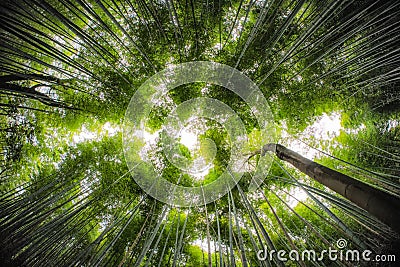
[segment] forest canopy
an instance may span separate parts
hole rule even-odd
[[[373,264],[360,261],[303,259],[282,261],[276,255],[264,260],[256,256],[260,250],[315,250],[320,257],[321,250],[330,248],[369,251],[374,255],[396,255],[399,262],[400,234],[368,212],[271,153],[264,155],[254,153],[268,143],[279,143],[313,161],[360,181],[394,197],[400,197],[400,2],[393,0],[239,0],[136,0],[3,0],[0,4],[0,266],[340,266]],[[216,185],[223,175],[234,178],[237,172],[240,176],[231,187],[210,201],[200,200],[201,205],[177,205],[156,198],[143,189],[143,183],[157,176],[174,185],[202,190]],[[200,65],[179,73],[179,67],[190,62],[226,66],[241,74],[228,76],[226,86],[210,82],[221,73],[204,72],[201,81],[183,83],[169,89],[166,81],[174,83],[172,75],[180,73],[179,78],[190,80]],[[237,85],[234,91],[227,86],[239,76],[249,78],[252,90]],[[149,111],[133,132],[130,119],[141,114]],[[154,77],[160,77],[160,87],[142,87]],[[168,200],[175,192],[159,187]],[[338,240],[345,241],[345,245],[338,248]]]

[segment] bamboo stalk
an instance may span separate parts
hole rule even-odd
[[[274,152],[278,158],[291,164],[299,170],[352,202],[363,209],[367,211],[378,219],[392,228],[396,232],[400,233],[400,198],[375,188],[367,184],[336,171],[310,160],[291,150],[279,144],[265,144],[262,149],[255,152],[264,156],[267,151]]]

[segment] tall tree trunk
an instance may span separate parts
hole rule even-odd
[[[263,157],[267,151],[274,152],[278,158],[290,163],[299,170],[332,190],[336,192],[368,212],[400,234],[400,198],[375,188],[360,181],[321,165],[304,157],[297,153],[279,144],[265,144],[261,151],[255,151],[254,155],[260,153]]]

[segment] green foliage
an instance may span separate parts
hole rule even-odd
[[[249,266],[259,266],[256,251],[265,246],[288,250],[295,246],[300,249],[323,249],[340,238],[348,239],[350,248],[361,248],[360,242],[378,254],[382,244],[399,237],[385,226],[313,180],[275,159],[260,188],[253,193],[248,189],[260,154],[249,159],[244,176],[230,193],[203,207],[169,207],[151,198],[134,181],[143,178],[134,170],[129,170],[124,159],[121,128],[129,101],[139,87],[156,72],[178,63],[203,60],[223,63],[240,70],[256,83],[269,103],[282,143],[290,143],[297,138],[327,152],[316,156],[313,160],[399,196],[400,143],[398,75],[398,4],[392,1],[111,1],[1,1],[0,8],[0,207],[0,265],[9,266],[209,266],[209,259],[213,265],[245,266],[244,255]],[[174,166],[164,154],[160,138],[151,146],[136,136],[132,149],[143,153],[164,179],[184,187],[202,186],[213,183],[227,168],[232,149],[227,130],[215,120],[209,119],[192,123],[203,131],[198,135],[199,147],[193,150],[183,144],[177,144],[180,155],[192,164],[201,157],[209,165],[208,172],[199,178]],[[219,86],[199,82],[182,85],[170,91],[151,110],[145,125],[148,132],[155,135],[163,127],[169,114],[179,105],[191,99],[202,97],[217,99],[234,110],[245,125],[248,151],[255,151],[263,146],[260,126],[251,107],[235,93]],[[319,140],[304,131],[321,116],[339,111],[341,123],[340,134],[328,140]],[[210,251],[197,245],[199,241],[214,248]],[[296,266],[296,262],[289,261],[287,266]],[[187,119],[193,114],[182,114]]]

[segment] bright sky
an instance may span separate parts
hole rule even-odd
[[[82,125],[81,129],[72,136],[72,145],[83,142],[94,140],[92,141],[97,141],[101,140],[104,136],[113,136],[122,130],[121,129],[118,125],[113,125],[109,122],[107,122],[99,128],[98,132],[96,132],[88,130],[85,124]]]
[[[199,145],[198,139],[196,134],[191,131],[186,130],[188,129],[183,129],[181,132],[181,136],[180,143],[181,143],[187,147],[188,149],[192,151],[193,150]]]
[[[313,137],[318,141],[328,141],[338,136],[343,129],[341,125],[341,116],[339,112],[334,112],[330,114],[325,113],[316,120],[313,124],[308,126],[303,132],[298,135],[297,139],[289,135],[286,130],[287,128],[285,123],[282,123],[283,127],[282,132],[282,143],[289,148],[298,153],[309,159],[314,160],[318,153],[318,152],[310,148],[305,144],[298,140],[298,139],[306,141],[312,137]]]
[[[200,143],[198,137],[198,132],[196,128],[192,127],[186,127],[179,133],[180,143],[187,147],[193,156],[196,151],[200,148]],[[213,164],[208,164],[205,159],[201,156],[197,156],[193,159],[193,163],[188,171],[192,177],[199,181],[203,179],[209,172],[209,171],[213,166]],[[139,136],[142,137],[146,144],[141,151],[141,155],[143,159],[147,158],[146,155],[149,148],[150,150],[152,145],[156,144],[159,136],[160,131],[157,131],[153,134],[149,132],[145,131],[141,131]]]
[[[292,197],[288,195],[288,202],[287,204],[292,208],[294,208],[299,202],[300,201],[305,201],[308,197],[307,193],[301,188],[299,187],[294,187],[290,189],[289,194],[293,195],[295,198]]]
[[[199,247],[204,251],[208,251],[208,242],[207,238],[203,238],[205,239],[198,239],[194,240],[191,244]],[[219,247],[217,243],[212,240],[210,240],[210,249],[211,253],[214,253],[215,249]],[[217,251],[219,251],[218,249]]]

